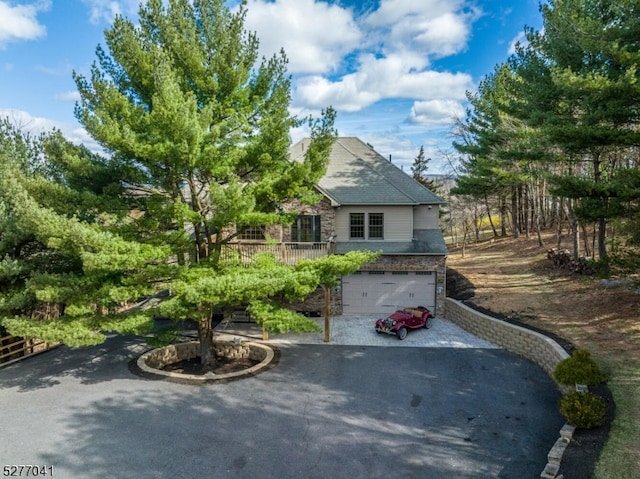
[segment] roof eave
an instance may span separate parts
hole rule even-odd
[[[316,189],[323,195],[330,200],[332,208],[333,207],[338,207],[343,205],[331,195],[327,190],[316,184]]]

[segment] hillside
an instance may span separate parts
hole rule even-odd
[[[546,255],[547,249],[555,244],[554,236],[546,235],[547,246],[540,247],[535,239],[498,239],[467,247],[464,258],[461,250],[452,249],[448,261],[448,295],[469,301],[477,307],[491,311],[501,316],[550,333],[578,348],[589,349],[609,376],[608,386],[616,405],[616,414],[608,440],[596,465],[594,478],[640,478],[640,460],[637,454],[637,445],[640,441],[640,420],[636,417],[640,406],[640,295],[625,283],[618,281],[601,281],[556,268]],[[573,454],[595,459],[593,448],[600,449],[600,445],[590,443],[585,435],[582,451],[574,449]],[[580,444],[573,444],[572,448],[579,448]]]

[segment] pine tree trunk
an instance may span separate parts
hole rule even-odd
[[[213,367],[216,365],[216,358],[214,346],[212,322],[210,317],[206,318],[201,318],[198,322],[198,337],[200,345],[200,357],[202,366]]]
[[[518,238],[519,236],[518,216],[519,214],[517,198],[517,186],[512,186],[511,198],[512,222],[512,230],[513,238]]]
[[[498,237],[498,234],[492,218],[487,195],[485,193],[484,197],[484,201],[487,214],[489,222],[493,232],[494,237]]]
[[[598,247],[599,259],[601,260],[605,259],[607,255],[606,246],[606,229],[607,223],[605,218],[600,218],[598,228]]]
[[[544,246],[544,242],[542,238],[541,232],[539,215],[538,214],[534,212],[535,218],[534,224],[537,237],[539,246],[541,247]]]
[[[522,188],[522,214],[523,218],[521,224],[523,225],[526,239],[530,239],[530,226],[529,222],[530,204],[530,196],[529,185],[525,184]]]
[[[508,211],[506,202],[506,198],[502,194],[500,198],[500,202],[501,226],[500,224],[501,230],[501,236],[504,237],[507,235],[506,224],[508,215]]]

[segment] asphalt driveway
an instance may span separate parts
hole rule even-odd
[[[350,346],[318,344],[280,344],[281,358],[278,366],[254,377],[224,384],[192,386],[139,378],[128,371],[127,363],[146,349],[137,337],[112,337],[102,346],[73,350],[63,347],[0,369],[1,463],[52,466],[54,478],[347,478],[538,478],[546,463],[547,454],[565,420],[557,413],[558,390],[540,368],[501,349]]]

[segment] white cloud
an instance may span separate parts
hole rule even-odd
[[[438,0],[381,0],[378,9],[358,16],[353,9],[345,9],[333,4],[308,0],[249,0],[247,27],[256,31],[262,45],[262,52],[270,54],[283,46],[290,59],[289,71],[295,74],[292,108],[292,113],[302,116],[309,112],[316,112],[330,105],[340,112],[356,112],[387,99],[405,99],[417,101],[412,110],[407,110],[403,117],[416,124],[427,125],[444,124],[444,119],[460,112],[466,91],[474,89],[473,80],[469,74],[432,70],[430,66],[433,59],[456,54],[466,50],[471,34],[471,25],[482,14],[467,0],[452,0],[445,2]]]
[[[56,94],[54,98],[59,101],[66,102],[72,102],[79,101],[81,98],[79,92],[76,90],[72,90],[74,91],[70,91],[62,93]]]
[[[512,54],[516,53],[516,48],[519,43],[521,46],[525,46],[528,43],[524,32],[521,32],[510,42],[508,52],[509,55],[514,55]]]
[[[355,22],[351,12],[336,5],[312,0],[277,0],[273,3],[262,0],[249,0],[245,27],[251,31],[256,31],[260,42],[260,54],[269,58],[283,48],[289,59],[288,71],[292,73],[327,73],[337,69],[344,56],[359,45],[362,39],[362,34]]]
[[[429,15],[433,17],[437,17],[443,14],[460,9],[465,4],[465,0],[449,0],[445,2],[441,0],[423,0],[419,1],[413,0],[381,0],[379,8],[367,17],[367,23],[376,26],[389,25],[394,24],[406,16]]]
[[[461,103],[453,100],[430,100],[415,102],[410,112],[409,121],[412,123],[427,126],[441,126],[451,124],[455,118],[462,118],[465,112]]]
[[[27,112],[21,110],[11,109],[0,109],[0,118],[6,118],[14,125],[20,129],[31,134],[36,135],[51,130],[57,126],[55,121],[40,117],[33,117]]]
[[[411,0],[382,0],[379,9],[371,13],[364,21],[367,26],[387,32],[384,47],[386,52],[410,49],[415,49],[425,55],[436,57],[441,57],[457,53],[465,49],[471,33],[471,24],[481,15],[478,9],[468,7],[466,0],[452,0],[445,2],[438,0],[425,0],[418,2]]]
[[[48,10],[50,6],[50,1],[42,1],[29,5],[19,5],[13,6],[5,1],[0,1],[0,49],[4,48],[8,43],[23,40],[33,40],[46,36],[46,27],[37,20],[38,13]]]
[[[73,70],[73,66],[70,62],[66,61],[55,66],[51,67],[40,65],[35,66],[35,69],[49,75],[56,76],[70,76]]]
[[[425,48],[425,53],[440,56],[445,56],[457,53],[465,49],[470,33],[470,26],[466,18],[451,13],[447,13],[437,18],[431,19],[426,19],[419,22],[413,32],[416,43]]]
[[[58,130],[70,141],[75,144],[82,144],[91,151],[95,153],[104,154],[102,147],[89,135],[85,129],[78,126],[41,117],[35,117],[26,111],[14,109],[0,109],[0,118],[7,118],[10,122],[23,131],[35,136],[44,133],[50,132],[54,129]]]
[[[107,154],[100,144],[97,143],[88,133],[83,127],[77,127],[73,128],[68,125],[66,125],[64,129],[60,128],[63,134],[68,140],[77,145],[83,145],[91,152],[106,156]]]
[[[98,24],[104,21],[105,22],[111,24],[117,14],[125,15],[130,18],[136,17],[141,0],[123,0],[119,1],[111,0],[81,0],[89,9],[91,23]]]
[[[340,79],[333,82],[326,78],[318,76],[311,76],[299,80],[294,99],[296,103],[319,108],[331,105],[339,111],[357,111],[383,99],[396,98],[424,100],[443,99],[454,99],[461,100],[465,98],[465,92],[473,88],[473,82],[469,75],[461,73],[438,72],[430,70],[414,71],[408,66],[402,57],[376,58],[372,55],[365,55],[357,72],[345,75]]]

